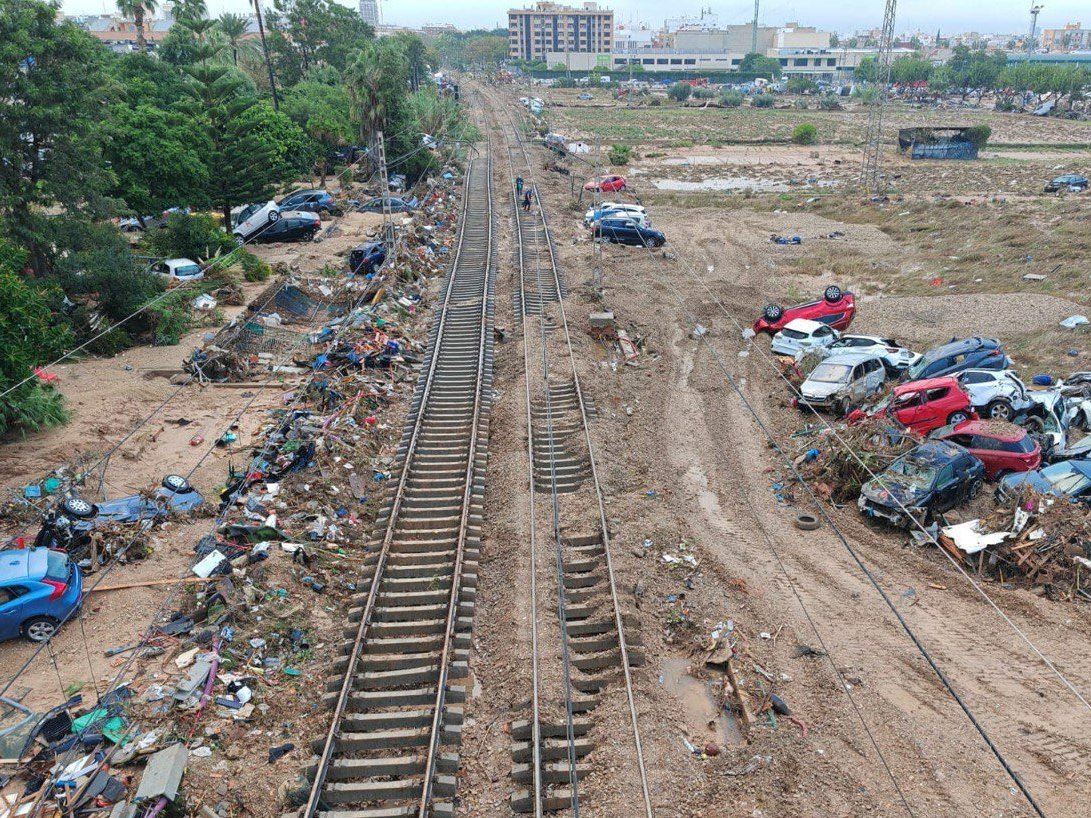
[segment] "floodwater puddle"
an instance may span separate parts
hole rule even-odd
[[[683,706],[683,712],[678,720],[687,728],[690,741],[701,749],[709,740],[723,746],[742,743],[744,739],[736,718],[730,710],[720,706],[710,683],[693,677],[689,672],[691,662],[683,658],[669,658],[663,662],[659,679],[661,685],[680,700]]]

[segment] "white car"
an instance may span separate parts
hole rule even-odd
[[[832,355],[819,363],[811,372],[800,388],[799,404],[816,408],[831,408],[839,414],[844,416],[854,406],[881,389],[886,380],[887,370],[883,359],[880,355],[868,352],[844,352]]]
[[[646,219],[647,215],[645,207],[639,205],[626,203],[605,202],[597,205],[587,210],[584,216],[584,221],[589,227],[597,220],[596,213],[600,219],[604,213],[611,212],[621,212],[627,215],[638,215]]]
[[[184,283],[203,279],[205,274],[202,268],[195,262],[189,259],[181,258],[179,259],[169,259],[152,264],[149,268],[149,272],[168,279],[168,284]]]
[[[838,331],[823,323],[807,319],[794,319],[786,324],[783,329],[776,333],[772,339],[771,350],[776,354],[798,358],[811,350],[827,348],[840,337]]]
[[[894,339],[886,337],[861,335],[843,335],[829,346],[829,355],[852,352],[872,354],[878,356],[882,361],[888,372],[895,373],[904,371],[920,357],[920,353],[914,353]]]
[[[587,225],[593,227],[606,219],[623,219],[634,222],[642,227],[651,227],[646,214],[622,210],[606,210],[600,209],[595,217]]]
[[[269,225],[278,222],[281,217],[281,212],[276,202],[271,200],[263,205],[259,204],[252,204],[245,207],[238,214],[233,230],[234,236],[241,241],[247,241]]]
[[[968,369],[955,374],[955,378],[969,395],[973,406],[984,418],[998,420],[1010,421],[1020,412],[1033,406],[1030,392],[1019,378],[1011,370],[998,370]]]

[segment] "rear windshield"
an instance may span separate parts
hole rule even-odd
[[[809,380],[821,383],[841,383],[847,380],[850,369],[849,365],[842,364],[822,363],[815,368],[809,376]]]
[[[47,561],[46,578],[55,580],[64,581],[68,579],[70,568],[70,564],[67,555],[61,552],[50,549],[47,553]]]
[[[1034,451],[1035,445],[1034,439],[1028,435],[1016,441],[1003,441],[1000,446],[1000,450],[1006,452],[1028,454]]]
[[[174,271],[177,277],[184,277],[196,275],[201,272],[199,266],[195,264],[187,265],[176,267]]]
[[[800,331],[788,328],[781,330],[783,337],[794,339],[802,339],[808,337],[807,334]]]

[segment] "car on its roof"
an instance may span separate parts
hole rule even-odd
[[[945,425],[954,425],[977,418],[968,395],[953,377],[942,377],[900,384],[882,400],[868,411],[856,410],[849,414],[847,420],[851,424],[868,419],[886,417],[894,420],[906,428],[919,434],[924,435]]]
[[[1066,174],[1057,177],[1050,181],[1044,188],[1045,192],[1057,192],[1063,190],[1086,190],[1090,182],[1087,177],[1079,174]]]
[[[873,518],[881,518],[900,527],[911,528],[915,525],[929,525],[936,513],[950,510],[965,501],[977,498],[984,480],[984,465],[963,447],[944,441],[926,441],[895,460],[887,469],[863,485],[857,505],[861,512]]]
[[[955,374],[968,369],[995,370],[1009,369],[1011,362],[999,340],[978,337],[971,337],[962,339],[954,338],[948,343],[930,349],[906,369],[906,379],[917,380]]]
[[[627,181],[625,177],[620,175],[609,175],[597,180],[590,180],[584,186],[584,190],[595,192],[616,192],[627,188]]]
[[[0,550],[0,641],[22,637],[34,642],[43,642],[52,637],[63,623],[75,613],[82,601],[82,576],[79,568],[64,552],[45,548]]]
[[[784,308],[777,304],[768,304],[763,308],[761,317],[754,322],[753,329],[755,333],[765,332],[771,334],[778,332],[790,321],[801,318],[813,320],[827,324],[840,331],[846,330],[853,320],[856,311],[854,293],[843,291],[838,285],[831,285],[826,287],[822,298],[792,307]]]
[[[1028,488],[1040,493],[1082,502],[1091,501],[1091,460],[1065,460],[1038,470],[1008,475],[1000,481],[996,491],[996,500],[1002,503],[1014,498],[1020,498]]]
[[[945,426],[935,430],[929,435],[930,439],[947,441],[960,445],[981,461],[985,468],[986,479],[998,480],[1011,473],[1032,471],[1042,464],[1042,450],[1037,441],[1023,428],[1008,422],[992,420],[971,420],[958,424]]]
[[[839,336],[838,332],[826,324],[813,320],[800,318],[790,321],[778,332],[774,335],[771,344],[771,351],[776,354],[795,357],[805,352],[826,347],[833,343]]]

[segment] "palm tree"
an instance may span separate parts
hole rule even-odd
[[[222,13],[218,20],[219,29],[229,43],[232,53],[234,66],[238,67],[239,48],[242,37],[247,33],[249,22],[248,18],[242,14]]]
[[[144,28],[145,13],[153,15],[157,6],[157,0],[117,0],[117,6],[121,14],[126,17],[132,17],[136,30],[137,49],[142,53],[146,52],[146,42]]]
[[[204,19],[207,15],[207,6],[205,0],[178,0],[175,6],[174,13],[175,20],[186,21],[194,21]]]
[[[373,146],[377,134],[381,129],[386,117],[386,113],[383,91],[383,78],[377,48],[371,44],[367,49],[361,52],[355,63],[346,70],[345,79],[353,106],[353,118],[357,120],[360,126],[360,137],[365,145]]]

